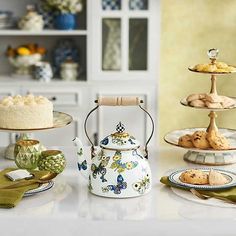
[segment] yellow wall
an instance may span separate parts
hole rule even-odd
[[[191,65],[208,62],[208,58],[206,54],[207,50],[214,47],[220,49],[219,59],[228,63],[236,65],[236,0],[161,0],[161,46],[159,92],[159,115],[160,140],[163,144],[163,137],[166,132],[176,129],[188,127],[194,127],[207,126],[209,121],[207,116],[208,112],[185,107],[179,104],[180,99],[192,93],[204,92],[208,92],[210,88],[210,76],[189,72],[186,68]],[[217,82],[219,94],[222,94],[236,97],[236,74],[232,75],[227,75],[219,77]],[[218,113],[217,124],[220,126],[236,128],[236,111],[227,111]]]

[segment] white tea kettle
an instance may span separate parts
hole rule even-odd
[[[77,137],[73,140],[76,146],[77,146],[78,164],[79,171],[84,172],[88,179],[88,188],[90,192],[96,195],[113,198],[124,198],[141,196],[147,193],[151,190],[151,172],[148,160],[148,153],[147,146],[153,135],[154,129],[154,123],[150,114],[140,105],[143,101],[136,97],[103,97],[96,100],[97,106],[89,112],[86,118],[84,126],[86,135],[91,145],[91,164],[88,169],[88,162],[85,157],[81,141]],[[100,148],[95,148],[93,143],[89,137],[87,131],[87,121],[92,112],[93,112],[99,108],[99,106],[138,106],[150,117],[152,124],[152,131],[150,136],[145,145],[144,150],[141,149],[139,141],[125,131],[124,125],[120,122],[116,127],[116,132],[109,135],[100,141]]]

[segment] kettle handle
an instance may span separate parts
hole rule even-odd
[[[140,98],[136,97],[100,97],[99,99],[95,100],[95,103],[98,105],[90,111],[86,117],[84,124],[84,128],[86,136],[88,139],[91,145],[91,149],[92,157],[96,156],[95,155],[94,149],[94,144],[90,138],[87,131],[87,122],[90,115],[100,107],[98,106],[139,106],[141,110],[142,110],[147,114],[151,121],[152,126],[152,130],[150,135],[148,139],[145,144],[145,158],[148,159],[148,149],[147,147],[150,141],[153,136],[154,132],[154,122],[152,117],[148,111],[144,109],[141,105],[141,104],[145,103]]]

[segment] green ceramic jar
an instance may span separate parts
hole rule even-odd
[[[36,168],[37,168],[38,161],[42,150],[43,149],[39,141],[30,139],[26,139],[28,140],[19,140],[15,145],[14,152],[15,162],[18,167],[22,169],[25,169],[32,170]]]
[[[39,170],[45,170],[49,171],[53,173],[59,174],[60,173],[64,170],[66,165],[66,161],[64,155],[61,151],[57,150],[46,150],[41,153],[38,163],[38,166]]]

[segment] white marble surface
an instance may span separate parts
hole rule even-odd
[[[150,154],[150,160],[153,173],[153,190],[147,195],[139,198],[125,199],[108,199],[92,195],[87,192],[86,182],[77,170],[77,164],[76,151],[74,147],[52,147],[61,149],[65,153],[68,163],[66,170],[61,175],[57,177],[55,185],[52,189],[47,192],[23,199],[18,206],[13,209],[0,209],[0,229],[1,235],[64,235],[79,235],[83,236],[88,235],[110,235],[114,236],[119,235],[157,235],[204,235],[207,228],[207,235],[212,235],[235,236],[236,212],[235,208],[227,208],[208,206],[193,202],[183,199],[176,195],[168,188],[159,183],[159,178],[174,169],[193,165],[182,161],[183,149],[173,148],[161,148],[158,150],[151,149]],[[14,165],[14,162],[0,158],[0,169]],[[235,165],[221,167],[231,170],[236,170]]]

